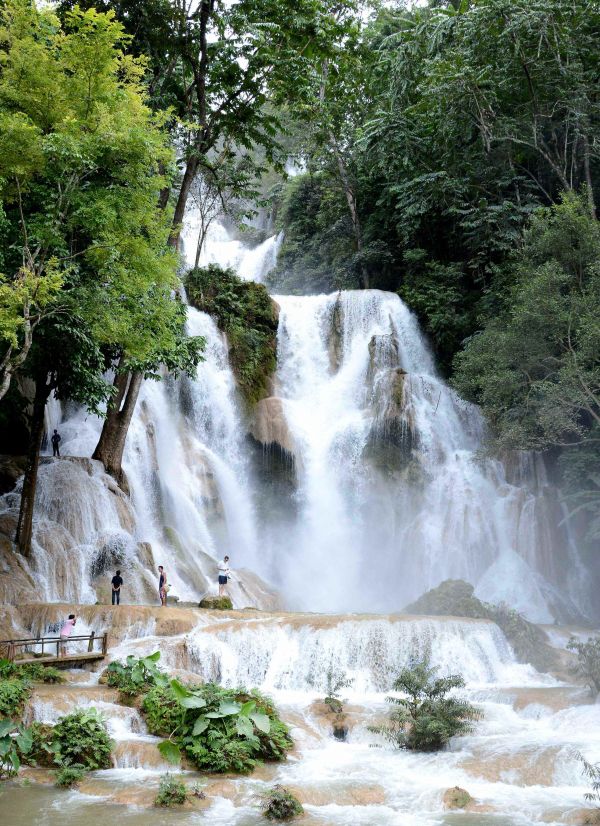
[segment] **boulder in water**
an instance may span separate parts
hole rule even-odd
[[[233,606],[231,598],[226,596],[209,596],[203,598],[199,603],[200,608],[215,610],[232,610]]]
[[[456,786],[455,787],[447,789],[443,797],[443,802],[444,808],[452,810],[457,809],[466,809],[471,808],[475,801],[466,790]]]

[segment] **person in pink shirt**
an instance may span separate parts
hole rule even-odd
[[[71,635],[74,626],[76,622],[76,618],[74,614],[70,614],[68,618],[60,629],[60,657],[66,657],[66,645]]]

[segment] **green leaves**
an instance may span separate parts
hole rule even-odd
[[[269,717],[265,714],[259,713],[253,713],[249,715],[249,718],[260,731],[266,734],[270,734],[270,721]]]
[[[169,738],[160,745],[161,755],[175,763],[184,753],[200,768],[212,771],[250,771],[259,759],[283,759],[292,743],[287,729],[277,716],[270,702],[257,693],[247,694],[243,689],[233,690],[210,684],[187,686],[172,678],[167,687],[155,686],[145,697],[142,708],[149,731],[153,734]]]
[[[178,764],[181,760],[181,751],[178,745],[169,740],[161,742],[158,746],[158,749],[162,756],[169,762],[173,764]]]

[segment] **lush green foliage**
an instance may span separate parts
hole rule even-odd
[[[594,695],[600,694],[600,636],[590,637],[584,642],[583,642],[574,637],[570,637],[567,648],[577,654],[577,663],[574,669],[576,675],[585,680],[588,684]]]
[[[86,770],[106,769],[110,767],[110,759],[113,745],[108,733],[104,719],[95,709],[91,708],[86,710],[78,710],[61,718],[53,730],[53,739],[56,745],[56,762],[68,766],[76,766]]]
[[[471,704],[454,696],[446,696],[453,690],[464,687],[465,683],[460,674],[439,678],[435,676],[437,670],[424,661],[419,661],[404,669],[393,683],[394,691],[403,693],[401,697],[387,697],[388,702],[394,707],[386,724],[369,729],[383,736],[397,747],[421,751],[435,751],[444,747],[452,737],[466,734],[472,731],[474,721],[480,717],[480,712]]]
[[[119,689],[120,694],[131,697],[147,693],[150,688],[167,680],[166,676],[159,670],[156,664],[161,657],[158,651],[148,657],[138,658],[132,655],[128,656],[125,663],[114,661],[110,663],[106,670],[107,685]]]
[[[0,678],[0,719],[4,718],[21,719],[25,704],[31,693],[31,682],[25,677],[12,676],[7,678]]]
[[[455,383],[460,392],[479,403],[491,424],[499,447],[518,449],[562,449],[559,467],[571,517],[580,512],[588,515],[590,540],[600,535],[600,480],[598,476],[600,417],[600,226],[590,215],[584,198],[569,194],[560,204],[536,213],[528,227],[522,247],[507,262],[504,279],[507,285],[499,313],[485,325],[483,331],[468,342],[464,352],[457,357]]]
[[[33,682],[54,683],[60,683],[65,680],[60,670],[51,666],[47,666],[37,663],[21,664],[17,661],[10,661],[3,658],[0,662],[0,679],[13,678],[29,680]]]
[[[21,765],[22,758],[27,755],[32,746],[32,736],[29,729],[21,725],[17,725],[11,719],[0,719],[0,779],[13,776],[17,773]]]
[[[204,268],[193,269],[185,276],[185,287],[191,304],[213,316],[219,326],[227,335],[230,351],[230,360],[237,377],[240,389],[245,399],[251,404],[266,395],[268,380],[276,368],[277,311],[274,303],[263,285],[241,279],[231,270],[212,264]]]
[[[261,808],[266,819],[274,821],[288,821],[299,815],[303,814],[304,810],[301,804],[297,798],[282,786],[276,785],[261,795]]]
[[[55,785],[60,788],[70,788],[75,785],[83,779],[86,772],[82,767],[76,766],[63,766],[55,772]]]
[[[187,797],[187,790],[185,784],[168,773],[160,778],[159,790],[155,802],[156,806],[170,807],[185,804]]]
[[[281,721],[270,701],[257,692],[247,692],[242,689],[225,689],[211,683],[196,687],[187,687],[172,679],[168,687],[159,687],[151,690],[145,698],[142,706],[150,733],[170,737],[158,747],[165,758],[178,763],[183,752],[200,769],[204,771],[246,773],[251,772],[260,760],[283,760],[292,743],[287,728]]]

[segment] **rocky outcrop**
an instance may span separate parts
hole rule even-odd
[[[293,458],[295,454],[295,448],[293,438],[288,425],[284,410],[284,403],[281,398],[269,397],[257,402],[249,422],[249,432],[253,439],[267,450],[279,450]]]
[[[517,660],[524,663],[530,663],[541,671],[549,671],[560,666],[557,652],[548,643],[547,637],[543,630],[528,621],[517,612],[504,605],[491,605],[480,600],[474,595],[474,586],[462,580],[446,580],[438,586],[422,595],[419,599],[404,608],[405,613],[430,615],[466,617],[491,620],[500,627],[511,644]]]
[[[0,495],[11,491],[14,489],[19,478],[24,474],[27,460],[25,456],[0,455]]]
[[[458,809],[467,809],[471,808],[475,801],[474,800],[468,791],[457,786],[447,789],[443,797],[443,804],[445,809],[453,810]]]

